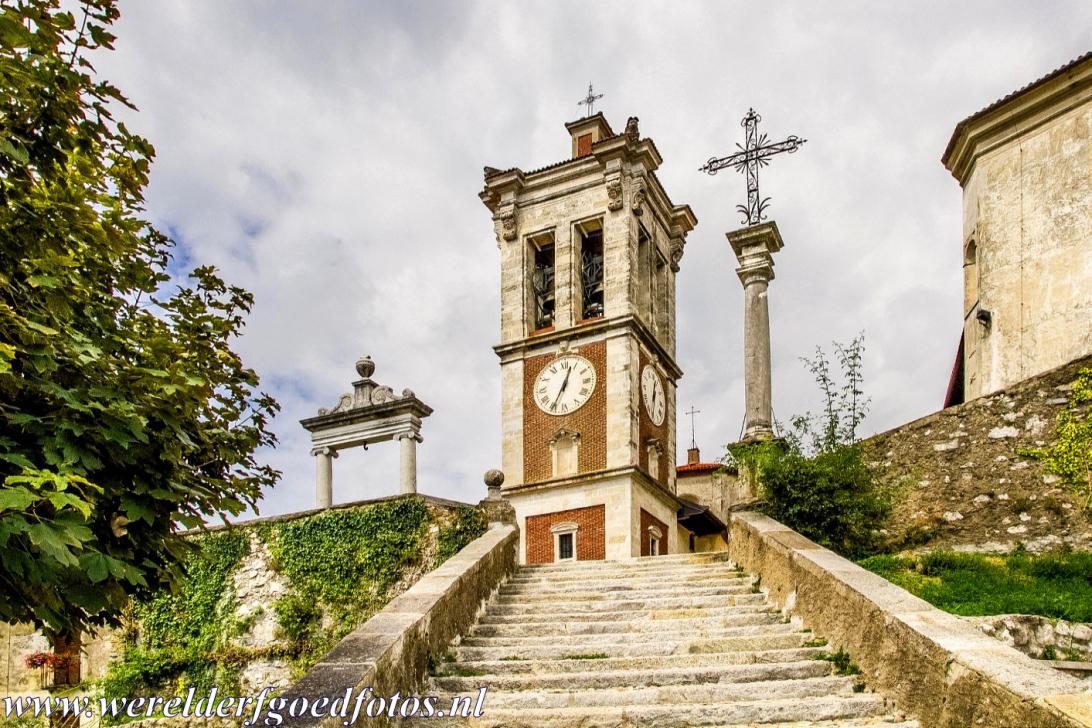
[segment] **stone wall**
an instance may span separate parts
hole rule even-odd
[[[1029,656],[1038,659],[1061,659],[1077,661],[1092,661],[1092,624],[1072,623],[1036,615],[996,615],[964,618],[979,628],[982,632],[995,638]],[[1056,656],[1050,657],[1051,651]]]
[[[729,549],[731,559],[761,578],[761,588],[793,618],[800,619],[835,649],[846,650],[861,670],[867,685],[892,695],[899,708],[915,716],[924,728],[961,728],[980,725],[992,728],[1073,728],[1092,725],[1092,693],[1086,692],[1084,684],[989,637],[960,618],[941,611],[877,575],[867,571],[771,519],[753,512],[732,514]]]
[[[233,613],[236,623],[249,625],[242,633],[229,639],[232,646],[257,652],[286,645],[285,639],[279,634],[273,603],[291,589],[288,578],[276,569],[268,546],[258,535],[259,528],[266,525],[296,520],[320,514],[323,510],[315,509],[297,513],[248,521],[234,526],[248,533],[249,551],[231,576]],[[24,663],[26,655],[36,651],[49,651],[48,643],[42,635],[27,625],[0,624],[0,647],[4,652],[4,662],[0,669],[0,695],[44,694],[40,687],[39,670],[27,668]],[[406,591],[431,568],[441,526],[453,520],[457,509],[466,504],[425,496],[414,496],[425,501],[432,521],[419,562],[405,568],[399,581],[387,591],[387,597],[392,598]],[[282,658],[257,658],[248,662],[238,678],[243,694],[256,693],[268,685],[282,690],[293,682],[292,666]],[[81,652],[81,676],[84,681],[102,679],[121,646],[113,630],[103,630],[92,638],[85,637]],[[354,509],[365,508],[404,497],[395,496],[338,505],[335,509]],[[210,531],[221,531],[225,527],[212,527]]]
[[[896,489],[898,496],[891,523],[895,542],[905,538],[904,546],[945,547],[1003,552],[1023,543],[1033,553],[1066,545],[1081,550],[1092,549],[1092,519],[1081,511],[1081,501],[1039,462],[1020,455],[1020,450],[1048,446],[1054,442],[1057,416],[1068,404],[1068,393],[1079,369],[1092,366],[1092,356],[1087,356],[988,396],[938,412],[866,440],[867,456],[882,482]]]

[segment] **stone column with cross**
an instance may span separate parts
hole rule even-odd
[[[769,282],[773,279],[773,255],[784,246],[775,221],[764,222],[769,199],[760,197],[758,183],[758,170],[769,163],[769,158],[776,154],[796,152],[806,140],[792,135],[780,142],[768,142],[767,135],[758,133],[759,115],[751,108],[740,124],[745,128],[745,144],[736,146],[738,151],[725,157],[711,159],[699,169],[712,175],[728,167],[745,174],[747,183],[747,203],[736,206],[743,215],[744,227],[726,234],[740,265],[736,270],[744,289],[744,363],[746,407],[743,442],[758,442],[774,438],[772,406],[771,361],[768,291]]]
[[[320,408],[318,416],[302,420],[300,424],[312,434],[312,454],[316,459],[316,501],[319,508],[329,508],[333,502],[333,461],[340,450],[358,446],[367,449],[369,444],[398,439],[400,447],[400,494],[414,494],[417,489],[416,447],[423,440],[420,434],[421,420],[434,411],[417,398],[412,390],[404,389],[400,395],[372,380],[376,366],[369,356],[357,360],[356,371],[361,378],[353,383],[354,392],[342,395],[334,408]]]

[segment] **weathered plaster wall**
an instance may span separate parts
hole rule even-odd
[[[1020,450],[1053,444],[1057,415],[1067,406],[1069,390],[1079,368],[1092,366],[1092,356],[1088,356],[993,394],[933,414],[866,440],[867,455],[882,482],[897,489],[898,496],[890,528],[896,541],[910,530],[922,538],[921,546],[940,546],[1005,552],[1022,543],[1033,553],[1066,545],[1079,549],[1092,549],[1092,519],[1080,512],[1080,500],[1039,462],[1019,455]]]
[[[1085,91],[1061,96],[1049,116],[1027,120],[1015,114],[993,147],[978,156],[963,183],[963,236],[965,267],[965,390],[967,399],[993,392],[1092,351],[1092,94]],[[993,320],[988,327],[975,320],[978,310],[989,311]]]

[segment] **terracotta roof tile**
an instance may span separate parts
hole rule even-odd
[[[1092,58],[1092,51],[1089,51],[1068,62],[1039,78],[1004,96],[960,121],[956,126],[948,145],[942,157],[942,161],[946,162],[952,151],[956,140],[960,135],[964,127],[970,122],[999,108],[1015,98],[1025,93],[1036,86],[1063,74]]]

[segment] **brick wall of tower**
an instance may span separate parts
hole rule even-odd
[[[659,466],[656,481],[667,488],[669,481],[669,468],[674,468],[674,462],[667,457],[675,452],[673,447],[669,447],[668,436],[668,426],[669,420],[673,413],[670,407],[665,402],[665,416],[663,422],[658,426],[654,425],[643,402],[643,394],[640,390],[641,377],[645,366],[651,362],[642,349],[639,353],[639,366],[637,374],[639,422],[638,458],[640,467],[649,472],[649,461],[647,444],[650,439],[658,439],[662,449],[659,459]],[[668,384],[662,375],[657,371],[661,381],[664,385],[665,397],[670,397]]]
[[[651,555],[651,537],[649,533],[649,528],[655,526],[659,529],[663,536],[660,540],[659,555],[665,555],[669,553],[669,531],[666,524],[653,516],[642,508],[640,511],[640,552],[641,556],[647,556]]]
[[[597,378],[595,390],[583,407],[569,414],[557,416],[544,413],[535,403],[533,397],[535,380],[544,367],[558,357],[554,353],[526,358],[523,370],[523,420],[524,483],[540,482],[552,478],[552,461],[549,440],[561,428],[580,433],[578,473],[592,472],[606,468],[606,401],[607,379],[605,342],[599,341],[580,346],[574,353],[589,360],[595,369]]]
[[[526,551],[526,563],[531,564],[554,563],[554,536],[550,528],[560,523],[573,522],[578,525],[576,537],[576,560],[605,560],[605,505],[592,506],[527,517],[525,525]]]

